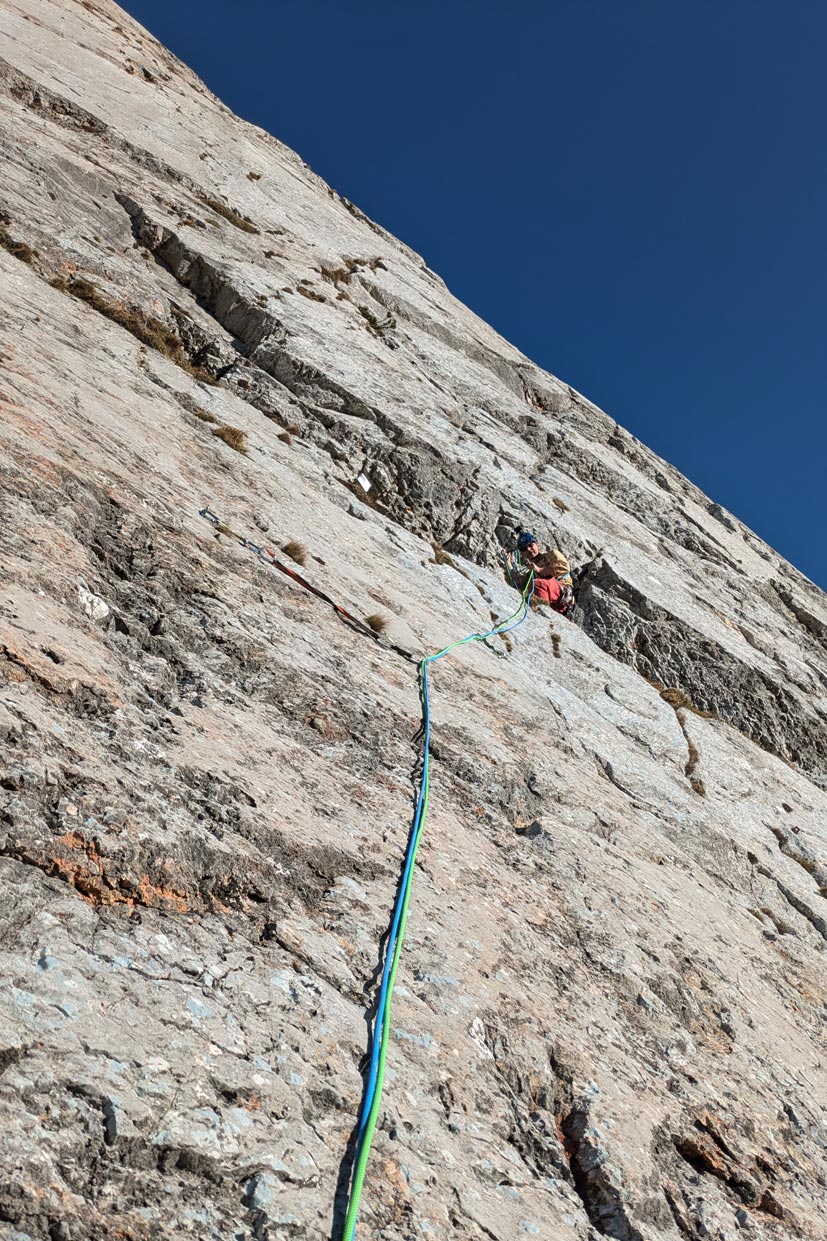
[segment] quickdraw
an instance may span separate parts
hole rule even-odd
[[[206,506],[199,511],[199,515],[207,520],[222,533],[231,535],[242,546],[251,551],[270,566],[284,573],[312,594],[326,603],[349,625],[356,628],[359,632],[375,641],[379,641],[379,635],[366,624],[338,604],[328,595],[314,586],[294,570],[279,560],[271,550],[261,546],[233,530],[209,507]],[[413,658],[408,653],[402,652],[408,659]]]

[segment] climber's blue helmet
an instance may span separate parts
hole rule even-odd
[[[523,531],[518,537],[517,546],[520,551],[524,551],[532,544],[539,544],[539,540],[532,533]]]

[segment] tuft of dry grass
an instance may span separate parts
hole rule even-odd
[[[327,267],[323,265],[319,268],[322,278],[338,288],[342,283],[346,284],[350,279],[353,269],[346,266],[340,267]]]
[[[38,256],[38,252],[26,243],[13,238],[6,227],[8,220],[0,214],[0,247],[5,250],[13,257],[27,264],[31,265]]]
[[[345,256],[342,260],[342,265],[338,267],[321,265],[320,271],[323,278],[338,287],[343,284],[348,284],[352,276],[359,273],[360,269],[368,267],[375,272],[378,266],[383,270],[387,270],[380,258],[369,260],[359,257],[349,257]]]
[[[288,541],[281,549],[285,555],[301,566],[305,565],[307,558],[307,550],[304,544],[298,541]]]
[[[257,181],[261,179],[262,175],[254,172],[250,170],[247,174],[247,178],[252,181]]]
[[[551,639],[554,658],[561,658],[560,645],[561,647],[561,640],[560,636],[557,632],[553,632]]]
[[[199,407],[191,410],[195,417],[204,422],[213,424],[217,424],[219,420],[215,416],[205,409]]]
[[[684,773],[689,780],[690,785],[695,793],[705,797],[706,791],[702,780],[693,774],[700,759],[700,754],[688,732],[683,706],[695,711],[691,703],[681,691],[665,690],[659,687],[662,698],[673,706],[677,720],[687,745],[687,758],[684,769]],[[685,700],[677,706],[677,698]]]
[[[770,830],[777,841],[782,852],[801,867],[810,875],[814,877],[819,869],[818,863],[813,859],[799,852],[794,851],[790,846],[789,838],[782,829],[772,826]]]
[[[231,448],[240,453],[246,455],[248,451],[246,439],[246,434],[243,430],[225,424],[214,428],[211,434],[220,439]]]
[[[762,916],[771,922],[779,934],[794,934],[794,928],[788,923],[776,916],[770,907],[764,906],[757,911],[753,909],[749,911],[760,920],[762,920]]]
[[[685,766],[685,774],[687,777],[691,776],[697,766],[699,759],[699,752],[693,741],[687,735],[688,757]]]
[[[556,496],[551,499],[553,503],[561,513],[565,513],[569,511],[569,507],[566,502],[559,497]]]
[[[305,282],[301,282],[296,288],[296,292],[308,299],[318,302],[326,302],[327,298],[322,294],[317,292],[310,287]]]
[[[259,235],[260,230],[247,218],[218,200],[205,195],[198,195],[199,199],[203,204],[241,230],[251,234]]]
[[[660,690],[660,697],[676,710],[684,708],[691,708],[692,704],[691,701],[683,691],[677,688],[665,688]]]
[[[293,444],[294,440],[293,435],[289,431],[285,430],[279,434],[277,438],[282,442],[288,445]]]
[[[159,320],[120,303],[110,301],[100,289],[84,278],[57,276],[51,280],[52,286],[62,292],[66,292],[86,303],[99,313],[127,330],[138,340],[165,356],[198,380],[215,386],[217,380],[202,368],[191,363],[175,331]]]
[[[452,568],[463,576],[469,578],[468,573],[459,565],[456,562],[451,555],[444,550],[438,543],[432,542],[431,546],[434,554],[434,562],[440,565],[446,565]],[[496,618],[492,613],[492,619],[496,620]]]
[[[656,683],[652,683],[659,693],[660,697],[676,710],[684,709],[688,710],[700,718],[711,719],[720,721],[721,717],[714,712],[705,710],[696,706],[683,690],[676,688],[664,688]]]
[[[369,615],[365,619],[365,623],[375,634],[381,634],[387,629],[389,622],[388,618],[378,613]]]

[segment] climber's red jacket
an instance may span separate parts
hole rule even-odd
[[[535,578],[534,585],[534,597],[538,602],[546,604],[557,610],[563,594],[562,586],[555,577],[543,578]]]

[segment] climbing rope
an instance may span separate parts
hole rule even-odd
[[[419,791],[408,844],[405,862],[387,943],[386,954],[373,1032],[370,1068],[360,1113],[353,1177],[342,1241],[353,1241],[357,1222],[365,1175],[381,1102],[390,1032],[391,1001],[403,945],[415,862],[427,813],[430,788],[430,758],[429,751],[431,724],[428,667],[460,646],[509,632],[525,622],[533,589],[533,574],[531,574],[522,592],[519,608],[487,633],[473,633],[422,659],[419,664],[420,698],[422,713],[422,755]]]
[[[479,641],[487,645],[489,639],[514,630],[526,620],[534,587],[534,576],[531,569],[522,591],[519,606],[514,613],[484,633],[474,632],[419,660],[418,667],[420,696],[422,753],[418,794],[401,877],[387,940],[384,964],[371,1042],[371,1060],[359,1117],[354,1166],[342,1241],[353,1241],[357,1223],[366,1171],[382,1098],[390,1033],[391,1004],[404,941],[415,862],[427,814],[430,789],[430,747],[431,721],[428,667],[463,645]],[[198,513],[222,533],[232,537],[272,567],[282,571],[304,588],[331,606],[338,615],[365,636],[377,641],[378,634],[277,558],[274,553],[232,530],[206,505]],[[408,660],[414,659],[410,653],[392,644],[390,648]],[[506,557],[506,566],[512,582],[511,564]]]
[[[512,587],[519,590],[520,588],[514,574],[515,568],[518,573],[533,572],[530,567],[523,564],[522,555],[517,548],[511,553],[505,548],[498,545],[498,550],[507,574]],[[516,565],[512,561],[512,556],[516,556]]]

